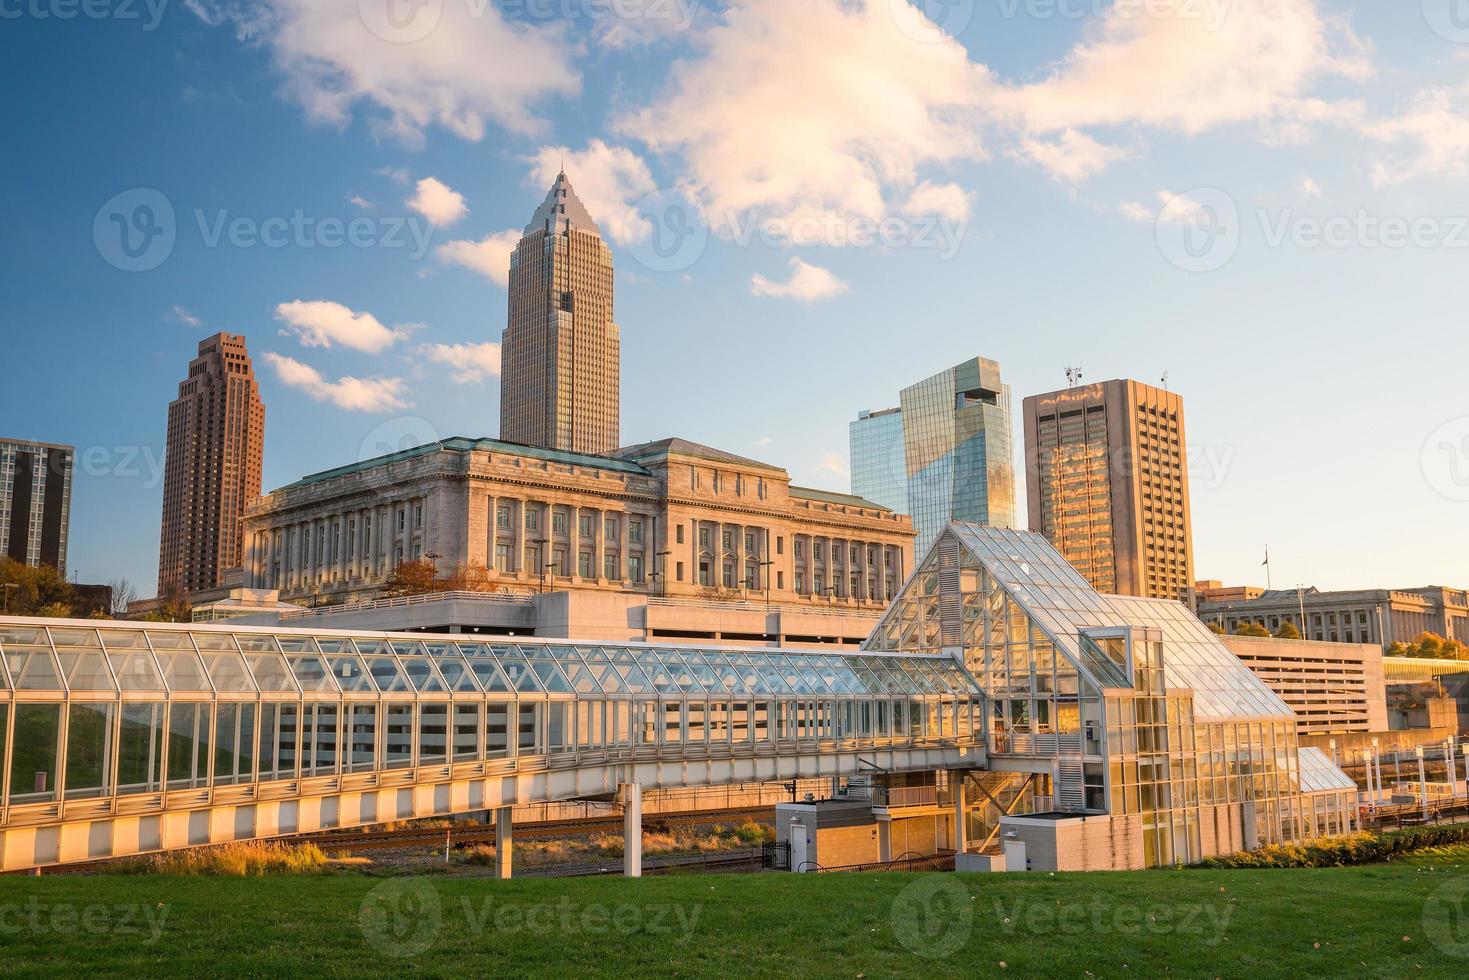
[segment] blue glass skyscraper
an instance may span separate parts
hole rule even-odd
[[[1015,492],[1010,388],[1002,383],[998,362],[976,357],[901,391],[899,408],[863,413],[850,426],[852,493],[912,516],[917,534],[915,558],[919,561],[951,519],[1005,528],[1015,528]]]

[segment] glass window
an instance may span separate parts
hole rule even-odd
[[[540,749],[541,724],[544,704],[531,702],[533,703],[519,703],[518,748],[519,754],[538,754]]]
[[[224,703],[219,705],[216,711],[214,780],[217,785],[253,782],[253,773],[255,737],[254,726],[256,705]]]
[[[486,705],[486,753],[488,758],[501,758],[508,754],[508,727],[510,704],[502,703],[491,703]]]
[[[480,726],[479,714],[481,705],[477,703],[461,703],[453,704],[453,757],[454,761],[467,761],[479,758],[479,745],[478,741]]]
[[[378,706],[374,704],[352,704],[350,708],[350,728],[348,739],[347,771],[352,772],[372,771],[375,767],[376,755],[376,723]]]
[[[110,796],[112,784],[112,745],[114,704],[72,703],[69,708],[66,766],[66,798],[71,799]]]
[[[309,703],[303,706],[303,773],[320,775],[336,772],[337,763],[339,705],[332,703]]]
[[[412,738],[413,704],[391,704],[386,706],[386,719],[384,749],[384,766],[389,769],[410,767],[412,763]]]
[[[154,792],[161,788],[162,736],[165,704],[128,704],[123,706],[119,741],[118,792],[122,794]]]
[[[171,708],[169,719],[168,764],[168,788],[191,788],[204,785],[207,780],[207,772],[211,711],[210,704],[190,703],[174,703]]]
[[[163,691],[164,687],[161,676],[142,632],[107,629],[101,633],[104,646],[116,678],[123,691]]]
[[[60,671],[43,630],[32,628],[0,629],[0,644],[4,649],[4,659],[16,690],[38,690],[63,691]]]
[[[56,794],[58,749],[62,705],[58,704],[21,704],[14,705],[15,717],[10,779],[10,804],[17,804],[52,801]]]
[[[68,689],[72,691],[112,691],[116,690],[101,644],[94,630],[52,629],[50,633]]]

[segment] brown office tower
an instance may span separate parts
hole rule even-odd
[[[1023,403],[1029,520],[1031,529],[1043,534],[1098,592],[1189,601],[1194,578],[1183,401],[1177,394],[1133,381],[1116,380],[1028,397]]]
[[[540,448],[606,455],[619,447],[620,399],[620,337],[614,318],[614,276],[612,256],[596,224],[562,172],[535,215],[512,256],[509,283],[509,318],[502,345],[501,440]]]
[[[178,398],[169,405],[158,593],[161,597],[180,591],[185,594],[218,587],[225,571],[242,564],[242,519],[245,506],[260,496],[265,412],[244,337],[221,333],[200,342],[198,357],[191,362],[187,379],[180,384]]]

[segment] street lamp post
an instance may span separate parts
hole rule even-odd
[[[1374,754],[1372,749],[1365,749],[1364,754],[1364,761],[1367,789],[1368,807],[1375,812],[1377,798],[1377,794],[1374,788],[1373,765]]]
[[[667,559],[672,556],[672,551],[664,550],[656,553],[655,557],[659,570],[655,577],[659,583],[660,595],[665,598],[667,597]]]
[[[540,566],[540,594],[546,593],[546,573],[549,565],[546,559],[546,549],[550,539],[542,537],[535,540],[538,549],[537,553]]]

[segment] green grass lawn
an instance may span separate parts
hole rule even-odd
[[[360,875],[267,878],[57,877],[0,879],[0,973],[66,977],[125,974],[274,976],[300,974],[783,976],[999,975],[1015,976],[1354,977],[1467,976],[1469,968],[1469,847],[1419,854],[1411,860],[1364,868],[1275,871],[1162,871],[1114,874],[706,876],[540,880],[377,878]]]

